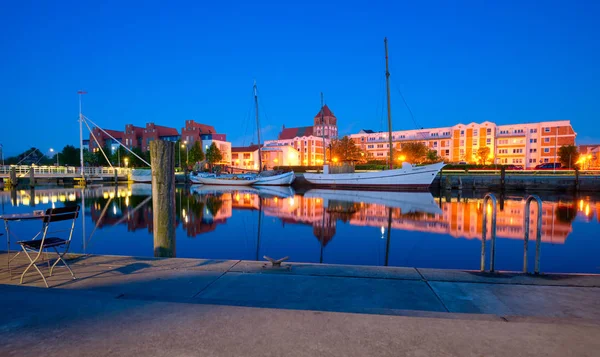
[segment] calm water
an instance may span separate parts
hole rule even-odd
[[[300,195],[287,188],[247,189],[231,190],[215,187],[193,186],[177,188],[175,208],[177,216],[176,241],[165,248],[178,257],[199,258],[261,260],[263,255],[278,258],[289,255],[291,261],[301,262],[467,269],[478,269],[480,260],[483,204],[481,198],[435,197],[428,193],[406,193],[312,190]],[[1,192],[2,214],[23,212],[84,203],[85,218],[79,217],[70,251],[82,253],[141,256],[155,256],[155,244],[152,233],[152,208],[150,185],[136,184],[129,186],[110,186],[84,189],[64,188],[6,191]],[[541,267],[543,272],[600,273],[599,198],[583,196],[564,196],[560,197],[544,197],[542,230]],[[496,268],[502,270],[522,270],[524,202],[522,197],[509,196],[505,198],[497,216],[497,249]],[[33,236],[41,224],[35,222],[20,222],[11,224],[12,230],[22,239]],[[529,266],[533,269],[536,205],[532,204]],[[0,249],[6,250],[6,242],[2,236]],[[13,237],[10,250],[18,248]],[[85,236],[81,225],[85,219]]]

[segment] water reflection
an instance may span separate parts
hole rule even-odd
[[[480,198],[455,197],[451,195],[435,198],[429,193],[413,193],[327,190],[315,189],[299,194],[288,187],[249,188],[193,186],[176,188],[175,210],[177,238],[198,238],[204,235],[211,238],[197,247],[186,244],[177,248],[177,255],[204,258],[261,259],[263,253],[273,250],[292,257],[304,255],[308,257],[295,259],[305,261],[333,262],[329,247],[335,241],[339,241],[332,250],[346,255],[342,258],[336,256],[335,262],[364,263],[358,255],[374,248],[378,258],[369,260],[367,264],[389,265],[408,264],[413,256],[397,249],[410,241],[414,250],[420,245],[443,244],[456,254],[469,245],[447,243],[447,238],[470,241],[482,239],[482,213],[485,208]],[[84,197],[85,215],[91,222],[78,249],[84,252],[111,254],[149,255],[145,236],[151,237],[153,230],[150,184],[134,184],[129,186],[95,187],[85,189],[67,188],[1,191],[2,213],[26,212],[39,205],[41,209],[52,206],[81,203]],[[573,233],[573,225],[577,220],[592,223],[598,220],[599,201],[585,196],[544,200],[542,207],[542,242],[563,245]],[[504,197],[497,218],[497,237],[517,242],[522,241],[524,234],[525,201],[519,197]],[[154,254],[171,256],[175,255],[175,242],[155,242],[162,250]],[[536,228],[537,206],[531,205],[530,235],[534,237]],[[437,264],[436,253],[446,259],[441,253],[429,252],[431,265]],[[115,239],[120,242],[106,247],[102,242]],[[127,253],[121,249],[119,243],[129,242]],[[440,236],[439,244],[423,239]],[[94,244],[101,245],[104,251],[95,251]],[[417,238],[409,232],[423,234]],[[311,249],[314,243],[319,252]],[[312,243],[305,239],[312,236]]]

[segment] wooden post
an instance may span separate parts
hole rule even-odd
[[[30,170],[30,174],[29,183],[30,187],[34,187],[35,185],[35,181],[34,166],[31,166]]]
[[[576,167],[575,172],[575,192],[578,192],[580,188],[579,171]]]
[[[506,168],[507,167],[503,166],[501,168],[501,183],[500,181],[501,186],[501,190],[504,191],[505,189],[505,184],[506,172]]]
[[[10,168],[9,179],[9,185],[15,187],[13,186],[17,186],[18,183],[16,173],[16,169],[14,166]]]
[[[175,143],[161,140],[155,140],[150,143],[150,150],[152,173],[153,230],[154,236],[154,257],[175,257],[176,253],[175,248],[175,228],[176,224],[175,203],[175,177],[174,173]]]
[[[117,184],[118,182],[118,169],[116,168],[114,168],[114,183]]]

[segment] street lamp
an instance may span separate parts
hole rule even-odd
[[[59,154],[57,151],[56,156],[56,161],[57,159],[56,165],[58,168],[59,164]],[[49,149],[50,152],[54,152],[54,149],[52,148]]]
[[[128,167],[128,164],[129,160],[126,156],[124,159],[125,168],[126,167]]]
[[[180,169],[182,168],[181,155],[181,150],[182,149],[186,146],[182,144],[181,143],[181,149],[180,149],[178,150],[179,152],[179,165]]]

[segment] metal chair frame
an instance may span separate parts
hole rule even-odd
[[[79,216],[80,206],[74,207],[52,208],[46,210],[42,228],[42,236],[39,240],[39,249],[32,248],[31,244],[37,240],[23,241],[18,242],[23,251],[30,261],[30,263],[21,275],[20,284],[22,284],[24,276],[29,270],[33,266],[41,276],[46,286],[49,287],[46,278],[36,264],[46,249],[53,249],[57,255],[57,258],[50,268],[49,278],[51,277],[53,270],[60,261],[68,269],[71,274],[73,279],[77,279],[70,267],[66,262],[64,258],[68,251],[72,237],[77,217]],[[62,239],[50,245],[45,244],[49,238],[47,233],[54,233],[66,231],[70,232],[67,240]],[[51,223],[72,220],[70,228],[59,231],[49,231]],[[61,254],[57,249],[62,246],[66,246]],[[31,257],[36,253],[35,258]]]

